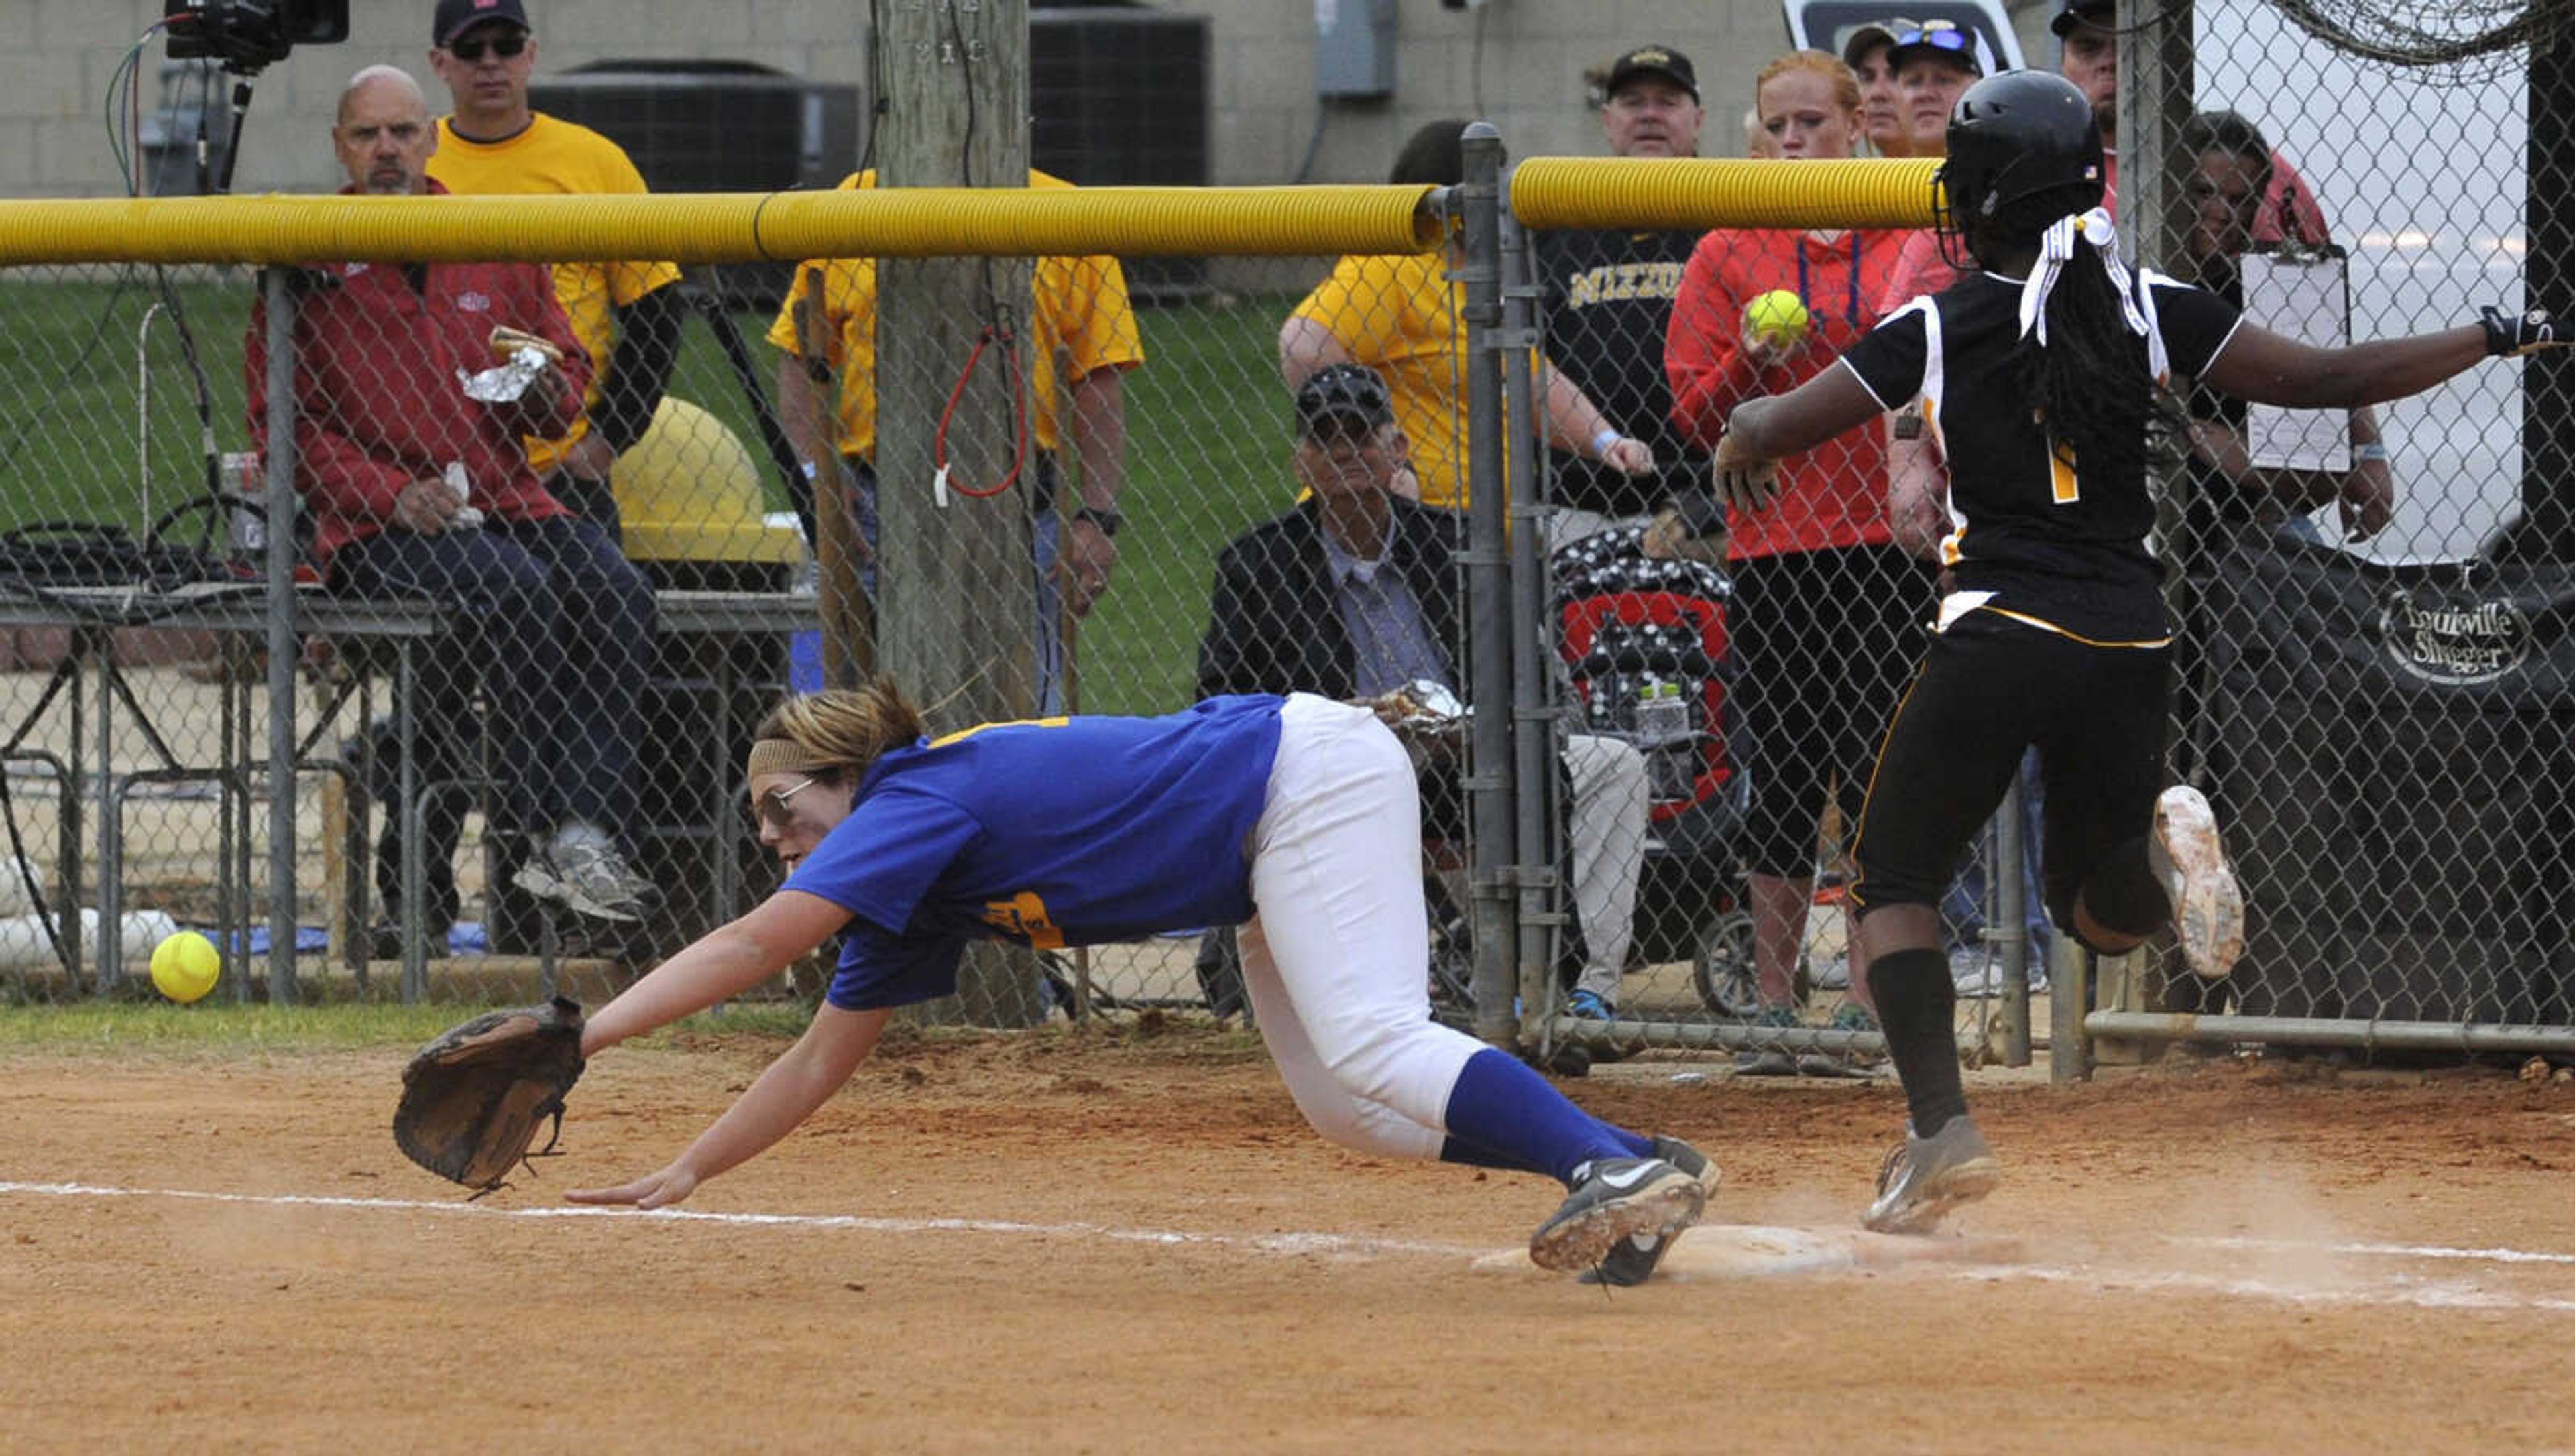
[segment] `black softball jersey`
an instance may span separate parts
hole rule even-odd
[[[1950,533],[1941,547],[1955,589],[1941,620],[1980,608],[2100,645],[2143,645],[2168,639],[2157,565],[2144,544],[2155,515],[2141,460],[2109,475],[2059,458],[2017,382],[2011,360],[2019,334],[2020,281],[1982,271],[1892,314],[1840,358],[1882,407],[1896,411],[1916,401],[1948,464]],[[2233,335],[2240,313],[2212,293],[2148,272],[2158,326],[2173,371],[2193,377],[2203,374]]]

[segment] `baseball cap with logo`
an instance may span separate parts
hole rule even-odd
[[[1700,100],[1693,65],[1687,57],[1667,46],[1648,45],[1635,48],[1617,58],[1608,69],[1602,95],[1613,97],[1632,81],[1648,76],[1657,76],[1678,86],[1689,94],[1693,102]]]
[[[504,22],[525,31],[532,29],[521,0],[438,0],[433,19],[433,45],[443,49],[459,34],[470,27],[491,22]]]
[[[1862,21],[1853,28],[1843,42],[1840,53],[1844,63],[1856,69],[1860,59],[1868,50],[1881,46],[1892,46],[1901,35],[1919,28],[1919,21],[1898,17]]]
[[[2079,25],[2086,24],[2105,31],[2115,29],[2115,0],[2068,0],[2050,22],[2049,31],[2060,38],[2067,36]]]
[[[1391,398],[1381,378],[1370,368],[1352,363],[1338,363],[1320,369],[1306,379],[1295,392],[1294,405],[1300,433],[1310,437],[1320,434],[1327,423],[1354,424],[1369,431],[1393,422]]]

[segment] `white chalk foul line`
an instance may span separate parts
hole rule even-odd
[[[2521,1250],[2508,1248],[2465,1248],[2377,1243],[2321,1243],[2236,1236],[2212,1237],[2176,1237],[2168,1241],[2194,1246],[2292,1252],[2324,1252],[2333,1254],[2407,1259],[2473,1261],[2506,1264],[2542,1264],[2575,1265],[2575,1253]]]
[[[80,1183],[0,1181],[0,1194],[74,1198],[152,1198],[248,1205],[433,1213],[516,1219],[567,1219],[598,1218],[821,1230],[852,1230],[888,1233],[965,1232],[1231,1249],[1286,1255],[1324,1254],[1358,1258],[1397,1256],[1471,1257],[1483,1247],[1320,1233],[1222,1234],[1077,1223],[1040,1223],[1008,1220],[718,1212],[684,1209],[642,1210],[584,1205],[508,1208],[479,1203],[322,1195],[236,1193],[199,1189],[135,1188]]]
[[[2334,1287],[2292,1285],[2255,1278],[2167,1271],[2142,1271],[2107,1268],[2009,1264],[1921,1266],[1921,1273],[1936,1268],[1953,1277],[1998,1282],[2021,1281],[2082,1286],[2094,1290],[2139,1292],[2182,1290],[2303,1305],[2404,1306],[2433,1309],[2575,1313],[2575,1298],[2523,1295],[2452,1283],[2428,1283],[2404,1278],[2372,1286]],[[2316,1245],[2286,1245],[2312,1249]]]
[[[164,1199],[242,1205],[409,1212],[527,1220],[609,1218],[663,1223],[892,1233],[963,1232],[1237,1250],[1276,1255],[1327,1255],[1345,1258],[1406,1257],[1474,1258],[1490,1251],[1480,1246],[1306,1232],[1246,1235],[1009,1220],[722,1212],[683,1209],[639,1210],[576,1205],[512,1208],[467,1202],[303,1194],[252,1194],[197,1189],[137,1188],[70,1182],[0,1181],[0,1195],[72,1198]],[[2010,1263],[1966,1264],[1928,1262],[1911,1267],[1916,1275],[1993,1282],[2023,1281],[2131,1291],[2175,1289],[2295,1303],[2575,1313],[2575,1299],[2515,1294],[2404,1279],[2371,1287],[2309,1287],[2228,1275]],[[2283,1240],[2175,1237],[2171,1243],[2503,1263],[2575,1263],[2575,1255],[2536,1251],[2361,1243],[2331,1244]]]

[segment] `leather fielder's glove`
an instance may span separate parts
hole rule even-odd
[[[420,1049],[403,1071],[404,1090],[394,1118],[395,1139],[404,1153],[427,1170],[485,1193],[501,1186],[507,1174],[527,1158],[551,1153],[560,1133],[565,1096],[583,1071],[581,1006],[560,996],[548,1003],[489,1012],[450,1029]],[[551,1116],[554,1130],[545,1148],[529,1152],[539,1127]]]

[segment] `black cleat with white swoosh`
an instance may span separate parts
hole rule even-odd
[[[1581,1283],[1625,1287],[1641,1284],[1651,1276],[1674,1239],[1655,1234],[1638,1233],[1618,1242],[1594,1265],[1576,1276]],[[1720,1172],[1706,1157],[1680,1138],[1657,1134],[1652,1141],[1655,1155],[1692,1177],[1702,1192],[1702,1215],[1707,1205],[1713,1202],[1720,1182]]]
[[[1595,1159],[1575,1167],[1570,1191],[1558,1210],[1530,1236],[1530,1257],[1538,1266],[1563,1273],[1597,1266],[1621,1244],[1638,1235],[1668,1241],[1697,1220],[1704,1206],[1705,1194],[1698,1177],[1662,1157]]]

